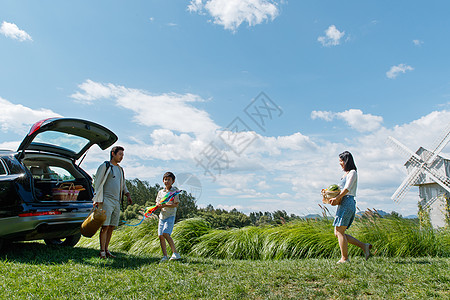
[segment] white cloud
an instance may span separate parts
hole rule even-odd
[[[390,70],[387,73],[386,71],[386,76],[391,79],[395,79],[400,73],[406,73],[406,71],[411,71],[415,69],[411,67],[411,66],[403,64],[400,64],[396,66],[392,66]]]
[[[17,25],[13,23],[9,23],[5,21],[3,21],[0,27],[0,33],[6,36],[7,37],[21,41],[25,41],[29,40],[32,41],[31,37],[28,33],[23,30],[19,29]]]
[[[233,210],[234,209],[241,210],[243,207],[240,205],[221,205],[221,204],[216,207],[219,209],[223,209],[229,211]]]
[[[419,46],[420,46],[425,43],[421,40],[416,39],[414,40],[413,41],[414,45]]]
[[[304,135],[299,132],[297,132],[287,136],[267,137],[259,135],[255,142],[249,147],[249,151],[253,153],[259,153],[264,154],[277,155],[281,154],[284,150],[301,151],[306,151],[313,150],[317,148],[317,146],[309,137]]]
[[[123,87],[117,87],[112,84],[106,84],[98,83],[88,79],[83,83],[78,86],[83,92],[76,92],[70,96],[79,102],[86,104],[92,104],[95,100],[106,99],[119,96],[120,95],[126,94],[129,90]]]
[[[335,116],[335,113],[328,111],[312,111],[311,116],[311,117],[313,120],[317,119],[321,119],[327,121],[332,121]]]
[[[350,109],[343,112],[317,111],[313,111],[311,114],[311,119],[321,119],[329,122],[335,119],[340,119],[344,121],[352,128],[360,132],[368,132],[376,130],[382,125],[383,119],[381,116],[376,116],[369,114],[364,114],[361,110],[357,109]]]
[[[282,193],[277,194],[278,197],[282,199],[289,199],[293,197],[291,194],[284,192]]]
[[[242,23],[247,22],[250,26],[254,26],[268,20],[273,20],[278,16],[279,12],[276,1],[266,0],[192,0],[188,6],[188,11],[202,14],[205,11],[214,18],[214,23],[224,26],[225,29],[235,31]]]
[[[321,36],[317,39],[322,45],[326,47],[339,45],[341,40],[344,37],[345,33],[343,30],[342,32],[337,29],[335,25],[331,25],[326,31],[325,29],[325,36]]]
[[[24,134],[29,129],[31,125],[40,120],[52,117],[60,117],[62,116],[48,109],[41,108],[37,110],[18,104],[14,104],[5,99],[0,98],[0,105],[2,112],[0,115],[0,130],[4,132],[11,131],[20,134]]]
[[[135,113],[134,120],[137,123],[149,127],[154,126],[183,133],[193,133],[196,135],[209,135],[219,128],[211,119],[207,112],[196,108],[191,103],[206,101],[199,96],[191,94],[184,94],[168,93],[156,95],[151,95],[141,90],[125,88],[125,87],[112,84],[103,84],[88,80],[78,87],[83,91],[74,93],[71,97],[81,102],[90,103],[102,99],[109,99],[115,102],[119,106],[130,110]]]
[[[0,149],[3,150],[11,150],[15,151],[19,146],[21,142],[19,141],[9,141],[11,142],[6,142],[0,143]]]

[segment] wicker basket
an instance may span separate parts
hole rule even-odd
[[[77,186],[76,186],[72,183],[63,183],[58,187],[53,189],[53,200],[64,201],[76,201],[78,196],[79,192],[85,188]]]
[[[329,191],[326,189],[322,189],[321,193],[323,197],[322,202],[325,204],[331,204],[329,201],[330,199],[335,197],[339,195],[341,191],[339,190],[333,191]],[[331,205],[339,205],[340,203],[341,202],[337,203],[335,202]]]

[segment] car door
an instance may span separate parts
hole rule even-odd
[[[23,174],[11,174],[7,165],[8,160],[0,158],[0,218],[12,216],[16,215],[22,209],[21,202],[21,198],[17,184],[18,180],[22,182],[25,179]]]

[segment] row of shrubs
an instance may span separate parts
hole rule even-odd
[[[179,252],[185,255],[226,259],[242,259],[261,260],[301,258],[324,258],[339,257],[340,252],[336,237],[333,232],[332,221],[326,218],[320,219],[297,220],[278,226],[251,226],[225,230],[213,229],[208,222],[201,218],[190,218],[177,223],[174,228],[173,236]],[[364,242],[370,242],[374,246],[373,251],[376,256],[395,257],[412,257],[431,256],[450,257],[450,229],[435,230],[421,227],[417,220],[390,217],[384,218],[374,215],[368,215],[357,219],[347,232]],[[157,236],[157,219],[149,219],[136,227],[122,226],[114,234],[111,243],[111,250],[122,251],[137,255],[160,255],[159,240]],[[80,245],[96,247],[98,243],[98,238],[81,239]],[[358,247],[350,246],[349,251],[351,255],[362,255],[362,251]]]

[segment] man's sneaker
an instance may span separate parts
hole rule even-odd
[[[173,253],[170,259],[169,259],[170,261],[174,260],[178,260],[182,258],[181,257],[178,253]]]
[[[160,263],[165,262],[169,261],[168,260],[168,257],[167,256],[163,256],[161,260],[160,259]]]

